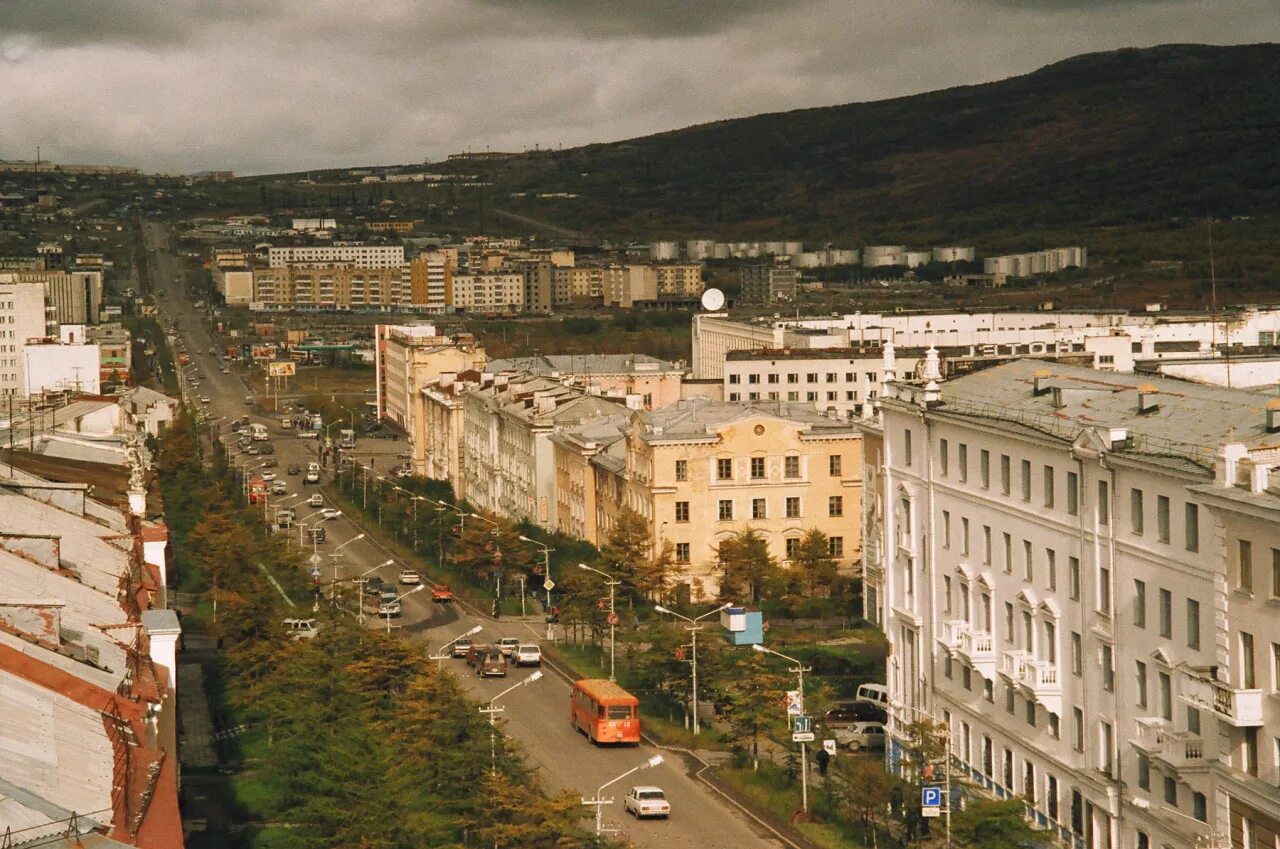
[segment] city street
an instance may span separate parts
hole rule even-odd
[[[782,843],[692,775],[701,765],[675,752],[662,752],[665,763],[639,772],[604,791],[617,802],[605,808],[605,827],[620,827],[637,847],[707,849],[778,846]],[[502,730],[522,747],[531,765],[538,766],[548,789],[593,797],[597,787],[661,752],[646,743],[634,748],[598,749],[569,727],[569,682],[546,665],[541,680],[513,690],[500,700]],[[207,354],[212,344],[205,319],[191,304],[191,296],[178,285],[179,260],[168,252],[168,232],[159,224],[147,222],[145,234],[156,288],[168,290],[160,304],[163,319],[177,319],[189,354],[204,376],[194,394],[210,396],[206,411],[222,427],[249,411],[251,421],[265,425],[273,439],[280,478],[289,483],[290,495],[312,490],[327,492],[327,487],[303,487],[301,477],[283,474],[289,464],[316,460],[317,442],[298,439],[293,430],[282,430],[279,419],[253,413],[242,402],[249,390],[239,374],[221,374],[218,359]],[[543,625],[480,617],[456,605],[434,605],[426,591],[403,599],[403,615],[395,624],[433,651],[478,624],[485,630],[475,638],[495,641],[504,635],[542,643]],[[368,536],[343,547],[338,567],[339,576],[357,575],[392,558],[376,538],[376,528],[362,527],[345,516],[325,523],[328,540],[318,546],[324,583],[332,579],[330,552],[364,532]],[[655,784],[664,788],[673,808],[670,821],[633,821],[622,813],[622,796],[634,784]],[[443,661],[477,702],[485,702],[530,675],[533,670],[511,667],[507,678],[478,680],[460,659]],[[378,454],[378,468],[390,468],[403,443],[369,439],[361,441],[357,454]],[[394,563],[373,573],[394,584],[401,565]],[[281,497],[303,517],[315,509],[301,506],[301,500]],[[591,808],[583,806],[584,822],[595,816]],[[251,469],[262,457],[245,457]],[[383,624],[373,619],[370,628]]]

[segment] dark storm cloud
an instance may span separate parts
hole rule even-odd
[[[1084,52],[1178,41],[1224,44],[1280,40],[1275,0],[1235,0],[1225,15],[1218,0],[749,0],[364,0],[0,0],[0,159],[30,156],[38,143],[54,161],[117,162],[165,172],[219,167],[252,172],[419,161],[466,149],[518,150],[620,139],[722,118],[887,97],[1008,77]]]

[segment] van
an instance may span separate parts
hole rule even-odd
[[[887,687],[880,684],[864,684],[859,686],[856,692],[855,701],[860,702],[867,702],[875,705],[883,709],[887,709],[889,705],[889,699]]]
[[[289,618],[283,620],[283,626],[290,639],[295,640],[308,639],[312,639],[316,637],[318,632],[315,619],[305,619]]]

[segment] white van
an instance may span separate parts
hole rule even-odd
[[[312,639],[317,636],[317,627],[315,619],[302,619],[290,618],[283,620],[283,625],[286,632],[292,640]]]
[[[859,686],[856,692],[855,701],[860,702],[867,702],[875,705],[883,709],[887,710],[889,706],[889,700],[887,687],[879,684],[864,684]]]

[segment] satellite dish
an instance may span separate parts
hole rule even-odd
[[[703,293],[701,297],[701,306],[705,310],[714,312],[721,309],[725,303],[725,297],[723,292],[716,288],[708,288]]]

